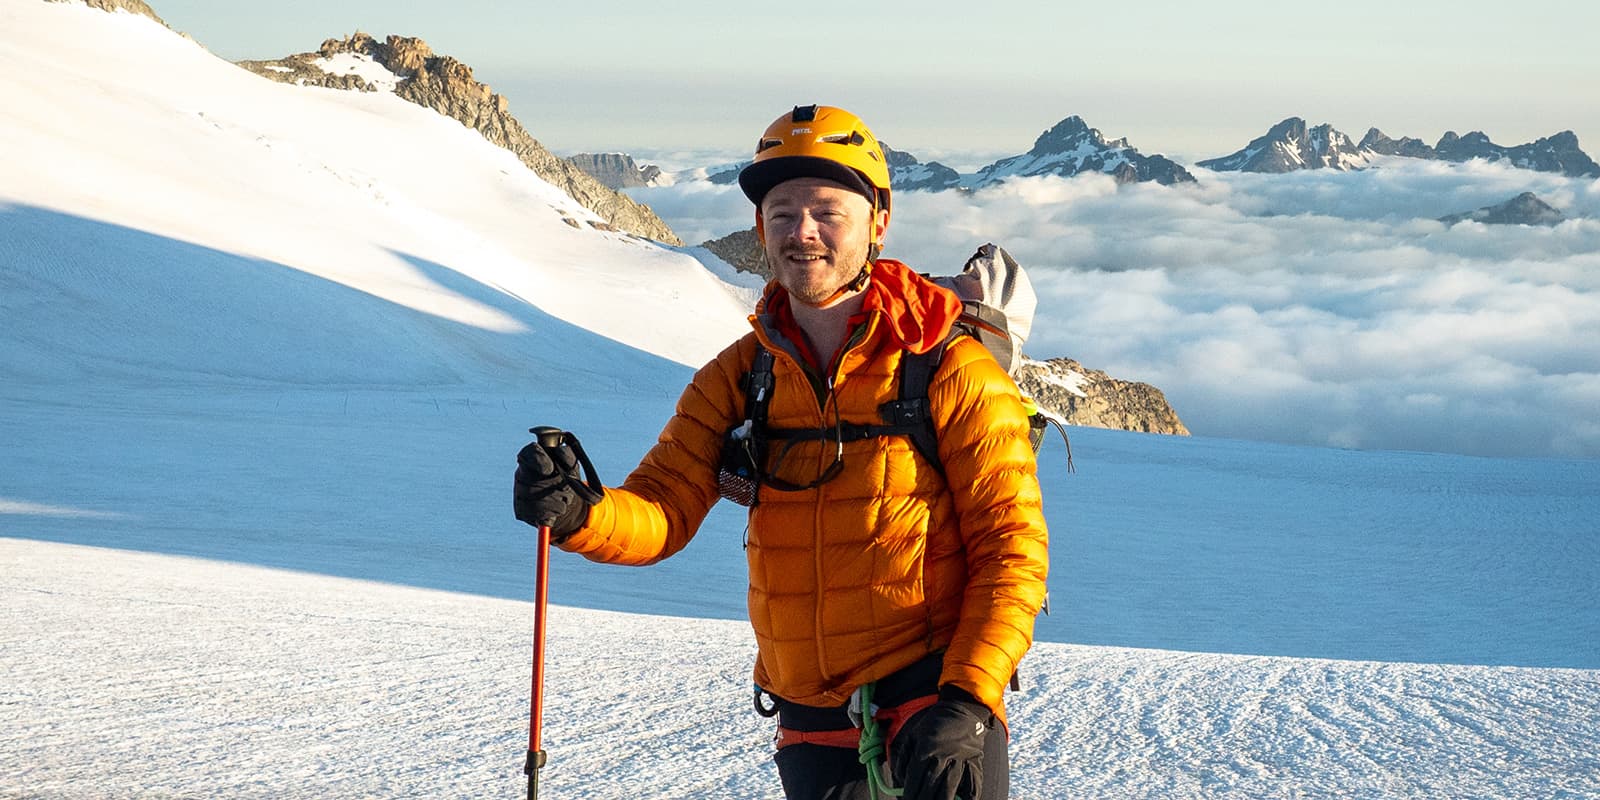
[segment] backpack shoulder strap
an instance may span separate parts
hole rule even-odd
[[[899,366],[899,388],[898,399],[884,404],[879,408],[885,425],[904,428],[913,445],[925,459],[943,474],[944,468],[938,452],[938,440],[928,395],[933,374],[937,369],[950,342],[960,331],[954,332],[927,352],[919,354],[909,353],[902,357]]]
[[[773,372],[774,356],[766,347],[758,343],[751,366],[744,379],[745,405],[745,420],[753,424],[755,429],[760,430],[766,426],[768,409],[774,384]]]

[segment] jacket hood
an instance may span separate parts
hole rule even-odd
[[[869,284],[865,292],[862,315],[877,314],[881,316],[884,331],[904,349],[917,354],[928,352],[947,337],[962,312],[962,301],[952,290],[939,286],[901,262],[891,259],[878,259],[874,263]],[[791,301],[786,290],[773,279],[767,285],[755,312],[759,316]]]

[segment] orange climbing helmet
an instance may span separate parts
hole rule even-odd
[[[890,176],[884,153],[878,141],[860,118],[845,110],[829,106],[810,105],[796,107],[773,122],[759,139],[753,161],[741,171],[738,178],[741,188],[758,209],[767,192],[781,182],[797,177],[815,177],[835,181],[863,194],[876,210],[888,211],[890,207]]]

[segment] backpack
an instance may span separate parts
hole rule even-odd
[[[812,488],[833,476],[827,472],[811,485],[793,485],[764,473],[771,444],[781,442],[784,449],[799,441],[831,440],[840,443],[881,436],[906,436],[918,452],[943,475],[927,389],[949,343],[958,336],[970,336],[984,345],[1013,379],[1024,360],[1020,349],[1030,331],[1037,299],[1025,272],[1003,248],[987,242],[968,260],[958,275],[932,278],[935,283],[952,290],[962,299],[963,311],[947,337],[926,353],[905,355],[899,362],[898,399],[880,405],[880,424],[844,423],[821,429],[778,429],[767,426],[767,409],[774,383],[772,373],[774,357],[764,346],[758,349],[744,378],[745,420],[726,433],[718,475],[719,495],[741,505],[754,506],[761,482],[787,492]],[[1069,441],[1061,422],[1043,414],[1027,395],[1023,399],[1030,414],[1030,443],[1036,454],[1041,446],[1045,427],[1053,423],[1067,444],[1068,472],[1074,471]]]

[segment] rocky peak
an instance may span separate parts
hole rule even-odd
[[[1193,182],[1195,177],[1181,166],[1161,155],[1144,156],[1124,138],[1109,140],[1097,129],[1090,127],[1081,117],[1074,115],[1062,120],[1040,135],[1028,153],[999,160],[980,169],[972,181],[971,188],[995,185],[1010,178],[1043,175],[1071,176],[1087,172],[1100,172],[1110,175],[1120,183],[1152,181],[1166,185]]]
[[[1199,166],[1220,171],[1235,171],[1280,173],[1304,169],[1332,168],[1340,170],[1359,169],[1370,163],[1372,152],[1358,145],[1345,134],[1326,123],[1312,127],[1301,117],[1290,117],[1271,127],[1267,133],[1251,141],[1245,148],[1227,156],[1198,162]]]
[[[1029,153],[1033,154],[1069,152],[1086,144],[1102,149],[1115,146],[1127,147],[1126,139],[1121,139],[1114,143],[1108,143],[1101,132],[1090,127],[1080,116],[1071,115],[1039,135]]]
[[[1357,146],[1361,150],[1368,150],[1381,155],[1392,155],[1417,158],[1432,159],[1437,157],[1434,148],[1422,141],[1411,137],[1403,137],[1396,141],[1374,126],[1367,133]]]
[[[282,82],[371,91],[375,88],[355,75],[330,75],[318,65],[333,55],[348,53],[368,57],[398,77],[393,93],[407,100],[434,110],[476,130],[490,142],[511,151],[530,169],[606,221],[603,227],[674,245],[683,244],[664,222],[649,209],[601,183],[571,163],[548,152],[511,114],[506,99],[474,79],[471,68],[452,57],[435,54],[423,39],[391,35],[381,41],[360,31],[347,38],[326,40],[316,52],[293,55],[273,61],[240,61],[240,65],[258,74]]]
[[[1463,136],[1459,136],[1453,131],[1447,131],[1435,146],[1435,151],[1440,159],[1460,162],[1476,157],[1493,160],[1503,155],[1504,148],[1494,144],[1487,135],[1480,131],[1473,131]]]
[[[1476,210],[1440,217],[1439,221],[1449,226],[1465,221],[1473,221],[1485,224],[1505,224],[1555,226],[1565,219],[1561,212],[1548,204],[1531,192],[1524,192],[1501,204],[1483,207]]]

